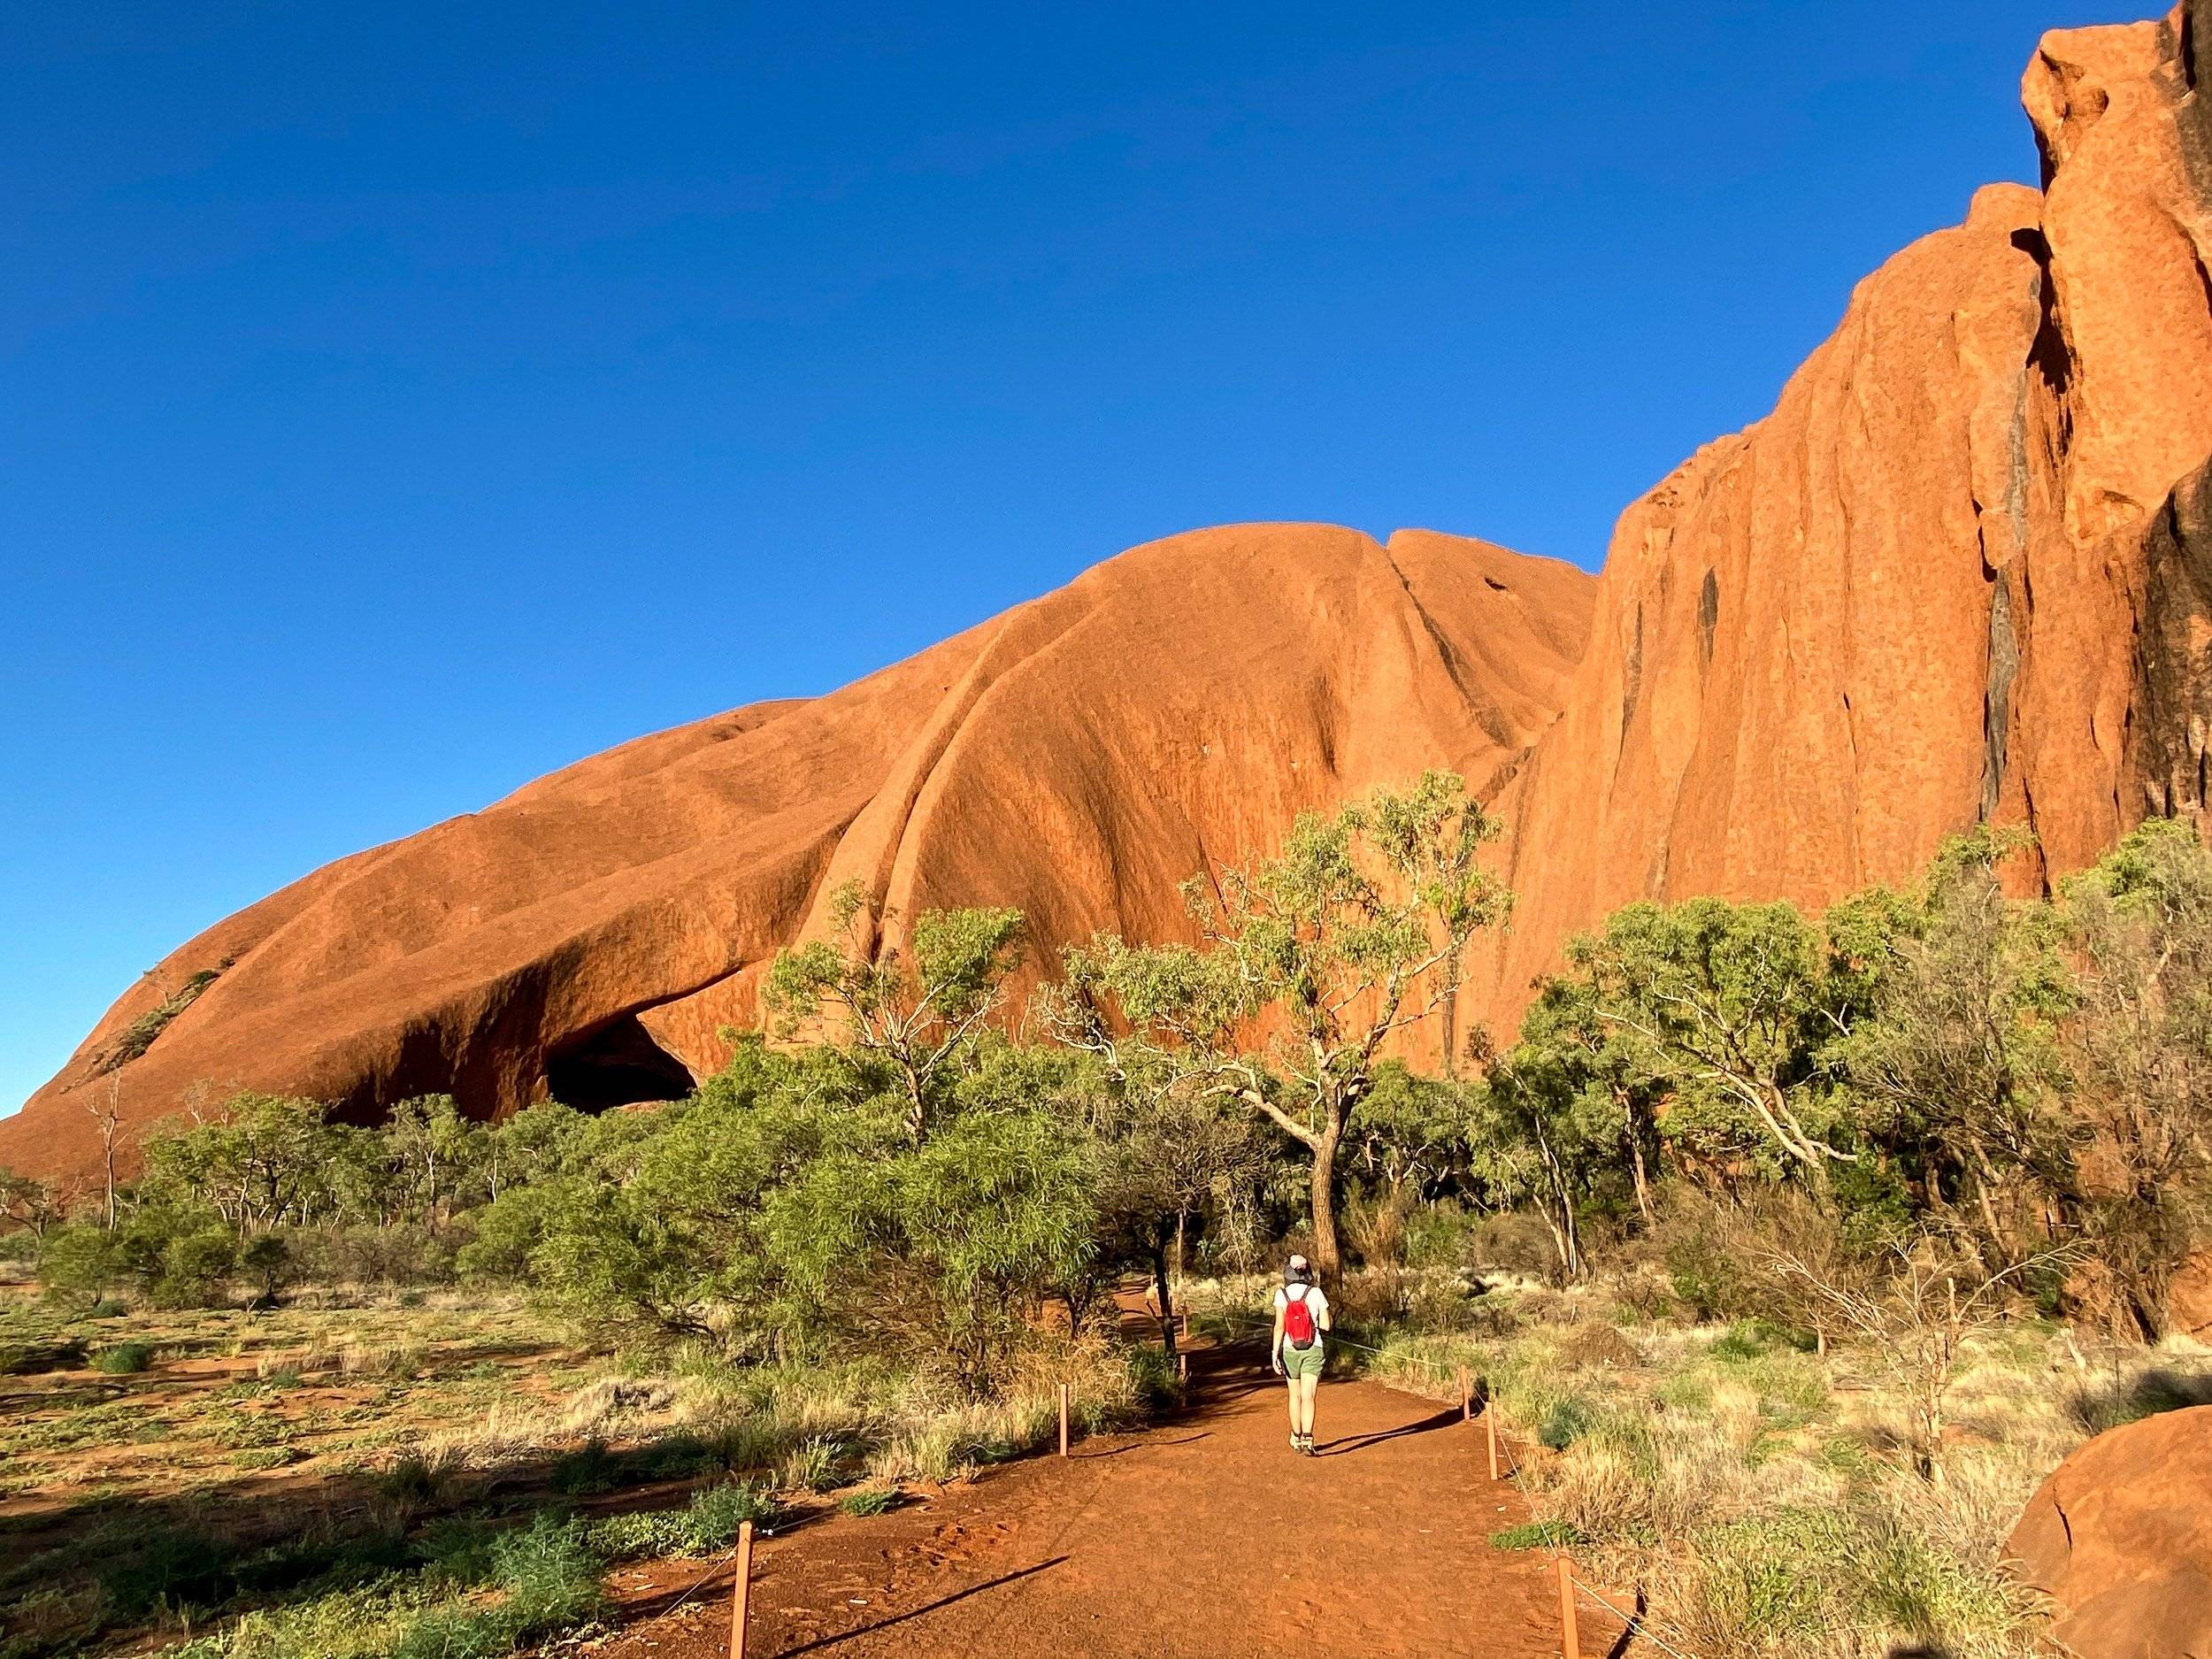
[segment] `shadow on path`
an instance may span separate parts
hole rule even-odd
[[[1185,1446],[1210,1438],[1210,1432],[1203,1431],[1172,1440],[1137,1440],[1103,1450],[1071,1451],[1069,1456],[1071,1461],[1096,1460],[1121,1456],[1136,1451]]]
[[[1063,1555],[967,1587],[900,1614],[845,1632],[819,1638],[800,1646],[781,1650],[782,1659],[791,1659],[795,1655],[823,1650],[907,1623],[987,1592],[1033,1577],[1065,1563],[1068,1557]]]
[[[1416,1422],[1387,1430],[1333,1440],[1317,1448],[1315,1456],[1325,1457],[1346,1455],[1390,1440],[1435,1432],[1462,1422],[1462,1412],[1456,1409],[1446,1409]]]

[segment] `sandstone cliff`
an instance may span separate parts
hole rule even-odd
[[[361,1115],[406,1094],[449,1087],[476,1111],[504,1110],[545,1090],[591,1105],[672,1094],[718,1058],[717,1025],[749,1018],[759,969],[845,875],[864,880],[890,929],[932,904],[1018,903],[1044,950],[1102,926],[1154,937],[1182,929],[1174,884],[1197,866],[1270,841],[1295,810],[1446,764],[1498,804],[1520,916],[1469,979],[1476,1013],[1507,1026],[1565,936],[1630,898],[1711,892],[1821,903],[1867,880],[1907,876],[1945,835],[1987,817],[2033,826],[2050,875],[2082,864],[2146,813],[2205,818],[2212,685],[2212,99],[2196,85],[2212,0],[2190,0],[2160,21],[2048,35],[2023,82],[2045,185],[1984,189],[1962,224],[1914,244],[1860,286],[1837,333],[1796,374],[1767,419],[1701,451],[1622,517],[1601,579],[1449,535],[1269,525],[1201,532],[1124,553],[1060,590],[823,699],[755,707],[627,745],[543,780],[494,807],[323,869],[189,942],[119,1001],[59,1075],[0,1129],[0,1163],[49,1174],[88,1166],[104,1102],[134,1125],[237,1085],[308,1092]],[[113,1064],[132,1023],[173,1010],[138,1056]]]

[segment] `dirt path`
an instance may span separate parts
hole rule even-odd
[[[1320,1456],[1299,1459],[1289,1449],[1280,1391],[1250,1352],[1228,1350],[1197,1355],[1192,1404],[1178,1417],[1141,1435],[1081,1442],[1073,1457],[1034,1459],[889,1516],[834,1518],[763,1541],[757,1555],[749,1658],[821,1653],[852,1659],[992,1655],[996,1659],[1276,1658],[1283,1653],[1363,1659],[1546,1659],[1559,1653],[1555,1592],[1540,1555],[1497,1552],[1486,1536],[1528,1513],[1513,1490],[1487,1481],[1481,1436],[1451,1409],[1367,1382],[1324,1385],[1317,1428]],[[703,1659],[727,1652],[728,1587],[721,1573],[679,1609],[659,1612],[683,1586],[636,1584],[638,1617],[596,1652],[609,1659]],[[1606,1653],[1612,1633],[1586,1619],[1585,1654]]]

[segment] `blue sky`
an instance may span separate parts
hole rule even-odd
[[[757,698],[825,691],[1151,537],[1210,522],[1279,518],[1461,530],[1594,566],[1618,510],[1702,441],[1754,419],[1839,317],[1852,283],[1907,240],[1961,217],[1976,184],[2035,174],[2016,81],[2040,27],[2126,17],[2067,1],[1501,1],[1451,6],[504,6],[15,3],[0,21],[0,1112],[42,1082],[119,990],[193,932],[330,858],[486,803],[531,777],[627,737]]]

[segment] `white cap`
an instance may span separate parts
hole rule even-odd
[[[1287,1267],[1293,1270],[1306,1270],[1310,1266],[1307,1259],[1302,1254],[1294,1254],[1289,1257]]]

